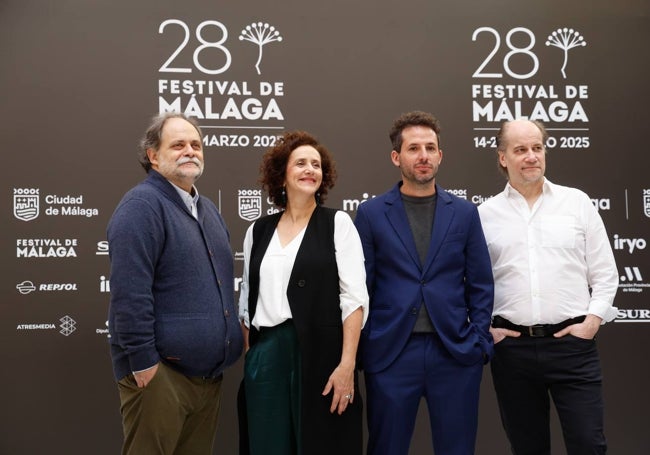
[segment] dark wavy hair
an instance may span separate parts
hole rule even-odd
[[[282,195],[288,161],[291,154],[296,148],[306,145],[314,147],[318,151],[321,161],[322,181],[316,195],[318,204],[324,202],[330,189],[334,186],[337,175],[335,165],[331,155],[327,148],[312,135],[304,131],[291,131],[286,133],[276,141],[275,145],[264,154],[260,168],[260,182],[274,204],[281,208],[286,208],[286,198]]]
[[[411,111],[413,112],[402,113],[394,122],[390,131],[389,136],[393,149],[398,153],[400,153],[403,140],[402,136],[402,132],[405,128],[413,126],[422,126],[430,128],[435,132],[438,141],[438,145],[440,148],[440,136],[441,128],[439,122],[432,114],[421,111]]]

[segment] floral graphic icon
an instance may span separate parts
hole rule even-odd
[[[263,54],[263,46],[269,43],[276,41],[280,42],[282,39],[279,32],[272,26],[267,23],[257,22],[249,25],[243,30],[241,32],[239,39],[248,41],[258,45],[258,59],[255,65],[258,75],[261,74],[259,66],[261,62]]]
[[[561,70],[563,76],[566,80],[566,75],[565,71],[568,60],[568,51],[573,48],[581,46],[586,46],[586,43],[578,31],[566,27],[564,28],[559,28],[555,31],[547,38],[546,45],[558,47],[564,51],[564,61]]]

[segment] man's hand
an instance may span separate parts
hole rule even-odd
[[[495,328],[490,326],[489,330],[492,335],[495,344],[499,343],[502,340],[507,337],[520,337],[521,333],[513,330],[502,328]]]
[[[582,323],[574,324],[569,326],[554,334],[554,337],[559,338],[569,334],[579,338],[590,340],[594,338],[601,325],[602,318],[592,314],[588,314]]]
[[[142,388],[146,387],[153,378],[157,372],[159,364],[157,364],[152,367],[146,370],[141,371],[133,374],[135,380],[138,387]]]

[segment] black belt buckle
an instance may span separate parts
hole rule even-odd
[[[547,336],[547,332],[545,327],[544,325],[536,324],[538,325],[529,326],[528,329],[528,335],[531,337],[543,337]]]

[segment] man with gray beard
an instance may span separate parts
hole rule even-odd
[[[126,193],[113,214],[107,229],[111,266],[111,299],[109,313],[110,346],[115,378],[118,382],[124,433],[123,454],[211,454],[219,411],[223,370],[237,360],[242,350],[242,337],[234,300],[233,258],[227,228],[216,207],[208,198],[199,195],[194,183],[201,176],[204,167],[201,131],[195,121],[182,114],[168,113],[155,118],[141,142],[140,161],[148,175],[144,181]]]

